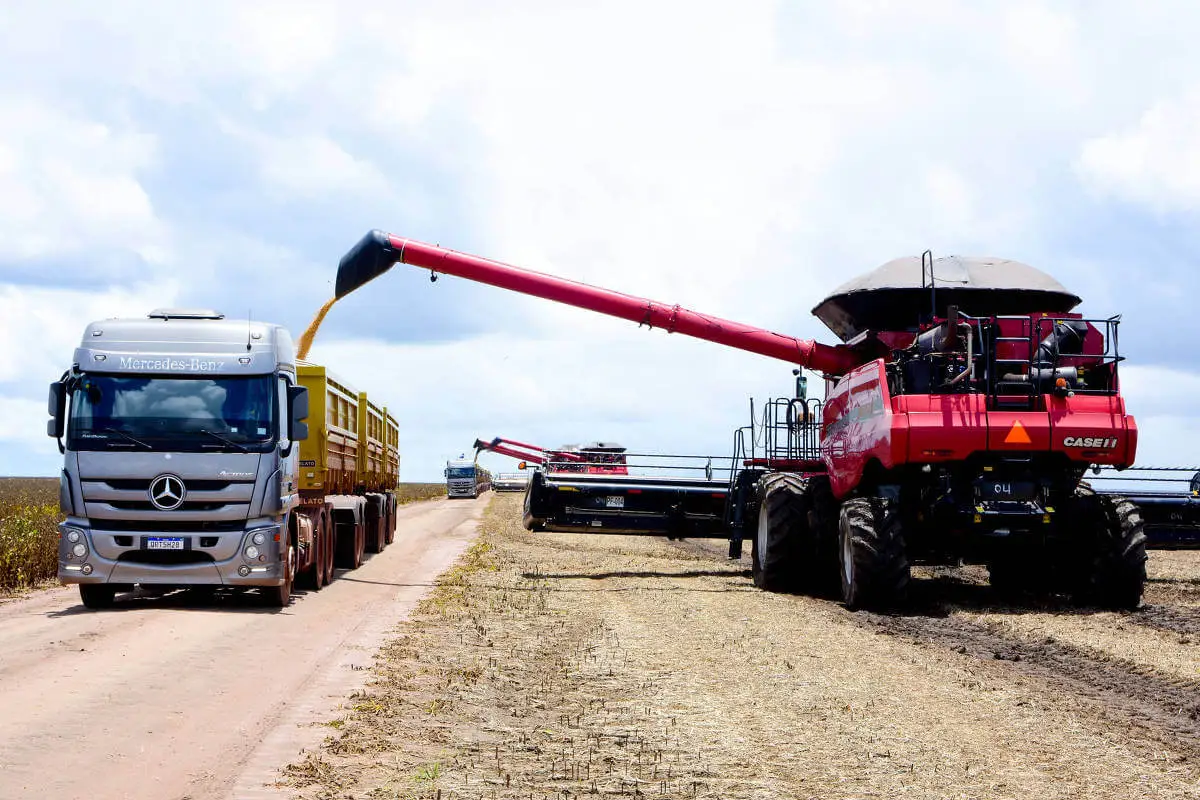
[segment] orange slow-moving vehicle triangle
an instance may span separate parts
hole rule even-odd
[[[1010,444],[1032,444],[1032,440],[1021,422],[1016,420],[1006,437],[1003,443]]]

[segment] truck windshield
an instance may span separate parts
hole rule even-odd
[[[473,467],[450,467],[447,474],[449,478],[460,479],[473,479],[475,472]]]
[[[85,375],[79,378],[72,392],[68,440],[71,448],[77,450],[97,450],[134,447],[147,449],[265,451],[275,444],[277,403],[274,376],[230,377],[155,377],[100,375]]]

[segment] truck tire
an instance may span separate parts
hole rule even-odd
[[[289,537],[284,564],[284,580],[281,586],[275,587],[267,587],[262,590],[266,606],[276,608],[286,608],[290,603],[296,572],[296,564],[298,553],[295,542]]]
[[[385,545],[384,541],[385,537],[384,522],[385,516],[382,497],[378,495],[370,495],[364,505],[365,545],[365,551],[374,554],[382,552]]]
[[[323,510],[320,518],[323,541],[323,567],[325,575],[325,584],[329,585],[334,581],[335,577],[336,535],[331,513],[327,505]]]
[[[1080,488],[1072,508],[1073,520],[1085,534],[1081,565],[1073,595],[1077,603],[1113,610],[1135,610],[1140,604],[1146,579],[1146,538],[1141,514],[1132,502],[1121,496],[1096,494],[1088,488]]]
[[[345,521],[337,521],[334,525],[337,532],[337,556],[335,562],[336,566],[351,570],[356,569],[361,566],[365,549],[365,527],[364,523],[354,521],[353,515],[349,513],[344,513]]]
[[[79,590],[81,601],[85,607],[94,610],[108,608],[113,605],[116,590],[114,586],[102,584],[79,584]]]
[[[910,574],[897,503],[891,499],[880,497],[856,497],[842,503],[839,523],[842,600],[850,610],[866,609],[883,610],[900,605],[906,600]]]
[[[797,475],[789,473],[772,473],[760,479],[758,486],[759,507],[755,538],[752,543],[752,574],[755,585],[766,591],[777,592],[795,591],[801,584],[802,540],[807,537],[807,504],[805,494],[805,481]]]
[[[387,497],[387,519],[385,535],[386,544],[393,544],[395,537],[395,532],[397,521],[396,517],[397,505],[395,495],[389,494]]]
[[[811,591],[815,596],[834,598],[840,595],[839,528],[839,503],[833,495],[828,475],[815,475],[807,479],[807,519],[813,546],[813,566],[811,578]]]

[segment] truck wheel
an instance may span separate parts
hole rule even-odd
[[[100,584],[79,584],[79,591],[82,603],[86,607],[94,610],[112,607],[116,591],[114,586]]]
[[[328,586],[334,581],[335,575],[336,535],[332,517],[326,508],[321,517],[322,532],[324,543],[324,556],[323,567],[325,574],[325,582]]]
[[[1074,596],[1077,602],[1114,610],[1135,610],[1140,604],[1146,579],[1146,538],[1141,514],[1135,505],[1124,497],[1081,492],[1075,498],[1076,521],[1087,537],[1084,543],[1083,562]]]
[[[839,523],[842,599],[849,609],[883,609],[901,604],[906,598],[910,574],[896,501],[880,497],[860,497],[847,500],[842,504]]]
[[[295,574],[295,568],[298,554],[295,544],[289,539],[288,547],[284,564],[284,579],[283,584],[277,587],[263,588],[264,598],[268,607],[283,608],[290,604]]]
[[[814,475],[807,480],[807,519],[813,547],[812,593],[818,596],[833,598],[839,597],[840,582],[837,576],[840,572],[839,549],[839,504],[832,492],[828,475]]]
[[[312,586],[318,592],[329,582],[326,570],[326,550],[328,546],[327,535],[323,525],[323,516],[318,516],[313,521],[313,540],[314,554],[312,572]]]
[[[761,478],[758,485],[759,507],[756,535],[752,544],[752,574],[755,585],[764,590],[774,592],[786,592],[796,590],[802,582],[800,573],[802,552],[801,542],[807,534],[805,481],[797,475],[786,473],[774,473]]]
[[[396,501],[394,495],[388,495],[385,537],[386,544],[390,544],[394,542],[397,522],[396,517]]]

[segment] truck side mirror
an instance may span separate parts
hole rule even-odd
[[[309,397],[307,387],[299,386],[288,387],[289,413],[289,441],[302,441],[307,439],[309,434],[308,427],[306,420],[309,414]]]
[[[63,436],[65,429],[66,399],[65,382],[60,381],[49,384],[48,411],[51,418],[47,423],[47,435],[59,439]]]

